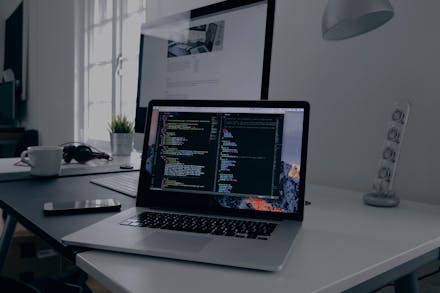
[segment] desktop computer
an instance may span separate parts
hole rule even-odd
[[[136,151],[141,152],[143,147],[146,114],[149,101],[153,99],[181,99],[196,100],[200,99],[225,100],[267,100],[269,80],[275,5],[275,0],[256,0],[234,1],[228,0],[177,14],[145,22],[141,29],[138,84],[136,110],[134,146]],[[113,183],[110,177],[96,184],[114,189],[114,183],[122,179],[118,177],[127,175],[113,175]],[[129,190],[119,191],[125,194],[132,194],[134,187]],[[130,181],[137,186],[137,181]],[[117,185],[121,189],[123,185]]]

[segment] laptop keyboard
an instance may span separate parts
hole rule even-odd
[[[235,237],[255,239],[267,240],[278,224],[272,223],[260,222],[254,221],[229,219],[187,215],[165,213],[153,212],[144,212],[119,223],[123,225],[138,227],[144,227],[161,229],[179,231]]]
[[[138,184],[139,176],[139,172],[126,172],[122,173],[118,173],[117,175],[93,179],[90,182],[109,189],[122,193],[131,197],[136,197],[137,193]]]

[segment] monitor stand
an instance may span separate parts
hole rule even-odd
[[[145,133],[134,133],[134,150],[139,153],[142,154],[143,150],[144,134]]]

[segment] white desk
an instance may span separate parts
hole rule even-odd
[[[340,292],[354,287],[353,292],[361,292],[373,290],[376,282],[385,282],[406,275],[419,266],[437,259],[440,245],[440,207],[403,200],[398,208],[378,208],[367,206],[362,203],[361,193],[351,191],[310,185],[306,190],[306,199],[311,201],[312,205],[305,207],[305,218],[302,229],[295,240],[293,249],[285,268],[281,272],[270,273],[142,256],[100,251],[89,251],[78,254],[76,258],[78,266],[115,292],[192,292],[224,293],[229,292],[295,292]],[[388,280],[382,280],[386,271]]]
[[[62,163],[60,177],[67,176],[94,174],[112,172],[118,172],[125,171],[118,168],[122,164],[131,164],[134,166],[134,170],[139,170],[141,159],[141,154],[134,152],[129,156],[115,156],[111,162],[103,159],[96,159],[88,161],[84,164],[74,163],[68,163],[70,164]],[[24,166],[17,166],[13,164],[20,162],[20,158],[2,158],[0,161],[0,181],[7,181],[33,178],[30,174],[30,167]]]

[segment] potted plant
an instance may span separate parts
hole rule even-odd
[[[133,122],[129,121],[126,116],[122,115],[114,115],[110,123],[109,124],[109,128],[112,154],[115,155],[127,156],[131,154],[133,147],[133,131],[134,127]]]

